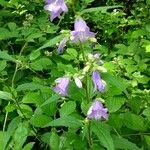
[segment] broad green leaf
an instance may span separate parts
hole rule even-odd
[[[29,127],[28,123],[24,122],[25,123],[20,123],[19,122],[18,127],[15,132],[13,138],[14,144],[14,148],[15,150],[19,150],[23,148],[22,147],[26,140],[29,132]]]
[[[146,47],[146,52],[150,52],[150,45],[149,45],[147,46]]]
[[[16,59],[14,58],[5,51],[0,51],[0,58],[6,60],[16,62]]]
[[[4,70],[6,68],[7,64],[5,60],[1,61],[0,62],[0,72]]]
[[[70,101],[68,102],[64,102],[64,103],[59,111],[60,111],[60,115],[61,117],[66,116],[74,112],[76,107],[76,103],[74,101]]]
[[[65,35],[61,35],[57,36],[51,39],[42,46],[36,50],[41,50],[45,48],[50,47],[55,45],[60,41],[61,41],[64,36]]]
[[[33,145],[34,147],[35,142],[31,142],[27,144],[23,147],[23,149],[21,150],[32,150]]]
[[[59,148],[59,144],[60,140],[59,137],[56,132],[52,131],[50,136],[50,140],[49,143],[52,150],[58,150]]]
[[[32,92],[28,93],[23,97],[22,102],[25,103],[33,103],[38,105],[42,104],[43,101],[42,97],[41,97],[39,92]]]
[[[17,87],[17,91],[21,91],[30,90],[32,91],[45,88],[50,88],[48,87],[37,83],[31,82],[32,83],[28,83],[22,84]]]
[[[30,60],[32,61],[36,59],[41,55],[40,51],[33,51],[30,55]]]
[[[115,96],[117,97],[110,97],[106,99],[106,105],[110,113],[111,112],[115,112],[120,109],[123,104],[125,103],[126,99],[123,97],[119,97]]]
[[[75,118],[76,117],[69,116],[65,116],[54,120],[50,122],[46,125],[44,126],[46,127],[53,126],[51,127],[56,127],[63,126],[73,128],[77,128],[82,126],[82,121]]]
[[[99,7],[92,8],[84,9],[81,13],[81,14],[95,12],[99,12],[99,11],[103,13],[106,13],[108,9],[122,8],[120,7],[123,7],[119,5],[117,6],[113,6]]]
[[[31,63],[30,64],[30,65],[32,69],[37,71],[41,71],[45,69],[49,69],[52,63],[50,59],[46,58],[41,58]]]
[[[109,131],[107,131],[109,130],[105,128],[104,125],[103,126],[101,122],[93,121],[92,120],[91,125],[92,133],[93,131],[95,135],[99,138],[100,142],[103,146],[107,148],[107,150],[115,150],[113,141]]]
[[[131,142],[124,138],[113,135],[114,136],[112,136],[115,147],[115,149],[121,149],[134,150],[139,150],[141,149],[137,147],[136,144]]]
[[[12,94],[8,93],[9,92],[0,91],[0,99],[11,100],[12,100]]]
[[[43,127],[51,121],[51,118],[45,115],[37,115],[33,116],[30,120],[30,123],[36,127],[41,127],[42,128]]]
[[[6,146],[8,143],[10,136],[8,132],[6,132],[0,131],[0,150],[6,150]]]
[[[123,120],[124,125],[127,127],[136,131],[145,131],[146,129],[146,127],[144,123],[144,120],[141,116],[133,114],[129,112],[127,113],[125,113],[121,115]]]
[[[150,117],[150,107],[148,107],[143,111],[143,115]]]

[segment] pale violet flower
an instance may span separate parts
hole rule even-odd
[[[66,37],[62,39],[59,44],[57,50],[58,54],[61,54],[63,51],[64,47],[65,47],[68,40],[68,38]]]
[[[90,119],[94,119],[99,120],[103,118],[106,119],[108,118],[108,110],[109,109],[105,108],[104,107],[100,101],[96,100],[95,100],[89,109],[87,113],[87,118]]]
[[[59,78],[55,80],[56,86],[53,88],[55,92],[63,96],[66,96],[67,94],[68,86],[70,81],[69,77],[63,77]]]
[[[103,80],[102,80],[98,71],[93,71],[92,75],[92,79],[94,84],[94,91],[99,90],[100,92],[104,91],[105,87],[105,84]]]
[[[85,21],[81,18],[77,19],[76,18],[74,25],[74,31],[71,31],[72,41],[73,42],[75,42],[79,40],[79,41],[83,43],[84,42],[85,42],[90,38],[94,38],[95,37],[95,33],[94,32],[90,32],[90,30]]]
[[[59,15],[63,12],[67,12],[68,10],[68,9],[64,1],[65,0],[46,0],[46,6],[45,4],[44,9],[51,12],[50,19],[52,22],[54,18],[59,17],[61,16]]]
[[[76,83],[77,87],[82,88],[82,84],[81,80],[77,77],[75,77],[74,79],[75,81],[75,85]]]

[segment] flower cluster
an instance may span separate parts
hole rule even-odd
[[[90,39],[94,41],[95,37],[95,33],[90,31],[90,29],[87,25],[85,21],[80,17],[75,20],[74,25],[74,30],[69,32],[68,36],[65,36],[59,44],[57,50],[58,54],[61,54],[68,41],[71,43],[79,42],[81,45]],[[83,76],[90,73],[94,85],[93,92],[100,91],[98,92],[103,92],[105,89],[105,83],[101,78],[101,76],[99,72],[100,71],[104,72],[104,68],[100,66],[103,62],[99,60],[100,55],[101,54],[98,53],[94,54],[89,54],[88,59],[89,57],[89,62],[85,63],[90,65],[88,65],[84,66],[82,76]],[[61,12],[66,12],[69,10],[68,9],[64,1],[65,0],[46,0],[46,4],[44,8],[44,9],[49,11],[51,13],[50,16],[50,20],[53,21],[56,17],[60,17]],[[87,117],[88,119],[92,119],[93,118],[97,120],[102,119],[107,119],[108,115],[108,111],[97,98],[92,104],[87,113]],[[59,78],[55,80],[55,85],[53,88],[54,91],[62,96],[66,96],[68,95],[67,91],[68,91],[69,84],[71,80],[71,76],[63,76],[65,77],[59,77]],[[75,83],[78,88],[82,88],[82,84],[80,76],[76,76],[74,75],[72,76],[73,78]]]

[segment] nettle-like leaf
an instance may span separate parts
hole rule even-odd
[[[92,121],[91,126],[91,128],[94,134],[98,137],[99,141],[103,146],[109,150],[115,150],[114,145],[112,138],[110,134],[110,132],[102,123],[94,121]]]

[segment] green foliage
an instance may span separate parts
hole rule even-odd
[[[111,150],[146,150],[150,149],[150,138],[149,134],[150,118],[150,64],[150,0],[124,1],[115,1],[111,0],[107,1],[89,0],[66,0],[69,12],[62,15],[51,23],[49,19],[49,13],[44,10],[44,1],[37,0],[33,1],[9,0],[0,0],[0,87],[0,150],[30,150],[34,149],[47,150],[85,150],[89,149],[94,150],[102,150],[106,149]],[[74,43],[70,42],[70,31],[73,30],[73,23],[76,17],[81,17],[85,20],[91,31],[95,32],[97,41],[91,39],[83,44],[82,47],[80,42]],[[106,83],[106,88],[104,92],[93,92],[94,85],[91,77],[92,73],[92,69],[97,67],[93,60],[88,60],[89,53],[93,54],[100,53],[100,58],[103,62],[99,68],[101,77]],[[92,103],[97,97],[108,110],[108,119],[97,121],[93,119],[87,119],[87,112]],[[70,81],[66,97],[56,94],[53,89],[58,84],[54,82],[57,78],[65,76],[70,77]],[[65,37],[69,38],[61,54],[58,54],[57,49],[59,43]],[[78,76],[82,82],[82,88],[77,87],[74,80]],[[85,54],[85,59],[82,53],[81,46]],[[92,64],[89,69],[89,64]]]

